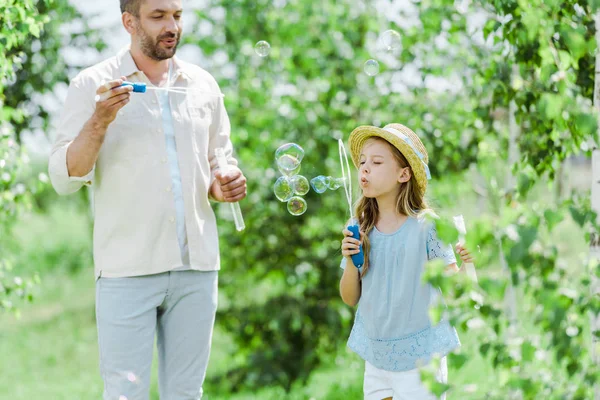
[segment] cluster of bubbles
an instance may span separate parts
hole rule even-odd
[[[283,175],[277,179],[274,185],[274,193],[278,200],[282,202],[287,202],[287,208],[289,213],[295,216],[303,215],[307,209],[307,202],[301,197],[308,193],[310,186],[307,178],[298,174],[304,154],[304,150],[298,145],[294,143],[288,143],[279,147],[275,154],[275,159],[279,170]]]
[[[380,47],[381,45],[386,52],[391,52],[401,47],[402,43],[400,34],[394,30],[385,30],[381,35],[379,39]],[[379,62],[374,59],[370,59],[365,62],[364,67],[364,72],[369,76],[374,76],[378,74],[380,70]]]
[[[344,182],[344,178],[335,178],[327,176],[320,175],[310,180],[311,186],[315,192],[321,194],[328,190],[336,190],[343,186]]]

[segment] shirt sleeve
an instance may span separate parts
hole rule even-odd
[[[231,130],[229,118],[224,105],[224,100],[221,96],[218,101],[209,129],[209,139],[208,158],[210,163],[211,175],[209,186],[211,186],[215,178],[215,173],[218,168],[218,164],[215,155],[215,148],[223,148],[228,164],[236,166],[239,164],[233,156],[233,147],[230,138],[230,134]],[[218,84],[214,82],[215,90],[218,94],[221,92]]]
[[[76,77],[70,84],[65,102],[60,119],[58,131],[50,153],[48,166],[49,176],[52,184],[57,193],[61,195],[65,195],[73,193],[77,191],[83,186],[88,186],[92,185],[95,174],[95,166],[84,176],[81,177],[69,176],[67,165],[67,149],[80,132],[84,125],[93,114],[95,107],[93,100],[93,94],[88,93],[83,88],[80,80]]]
[[[347,263],[347,261],[345,257],[342,257],[342,259],[340,263],[340,268],[344,270],[345,270]]]
[[[429,230],[427,237],[427,241],[426,245],[427,249],[427,257],[428,261],[430,261],[438,258],[442,258],[447,265],[453,264],[457,262],[453,250],[452,246],[444,243],[438,238],[437,234],[437,230],[434,224],[432,224]]]

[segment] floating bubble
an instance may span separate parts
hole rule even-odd
[[[283,155],[277,162],[278,168],[280,172],[284,175],[291,177],[295,175],[300,171],[301,165],[297,158],[290,155]]]
[[[325,181],[325,177],[321,175],[320,175],[310,180],[312,181],[310,181],[311,186],[315,192],[320,194],[324,193],[327,189],[327,185]]]
[[[295,175],[299,170],[301,162],[304,156],[304,151],[302,147],[294,143],[288,143],[281,146],[277,149],[275,153],[275,157],[278,167],[282,174],[290,176]]]
[[[305,195],[310,189],[310,187],[309,182],[307,178],[301,175],[296,175],[291,178],[292,187],[295,195]]]
[[[307,209],[307,204],[305,200],[301,197],[295,196],[290,199],[287,204],[287,208],[290,214],[297,216],[301,215],[305,213]]]
[[[282,145],[276,150],[275,155],[275,159],[278,160],[285,155],[289,155],[295,158],[300,162],[301,162],[303,158],[305,153],[302,147],[295,143],[287,143]]]
[[[367,75],[372,76],[374,76],[378,74],[380,69],[379,64],[376,60],[373,59],[367,60],[364,65],[364,71]]]
[[[343,186],[343,178],[331,178],[329,181],[328,186],[327,184],[328,189],[332,190],[336,190]]]
[[[291,180],[288,176],[282,176],[278,178],[274,185],[274,193],[277,198],[282,202],[286,202],[290,200],[293,196],[294,192]]]
[[[269,43],[263,40],[260,41],[255,44],[255,53],[261,57],[265,57],[269,55],[271,50],[271,47]]]
[[[381,34],[380,39],[382,44],[387,51],[391,51],[399,48],[402,46],[402,42],[400,34],[394,30],[387,30]]]

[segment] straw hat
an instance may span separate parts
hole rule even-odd
[[[373,137],[379,137],[387,141],[398,149],[402,153],[409,163],[415,180],[422,195],[424,195],[427,187],[427,181],[431,178],[428,165],[428,153],[420,139],[413,131],[401,124],[397,123],[387,124],[384,128],[372,126],[360,126],[353,130],[349,138],[349,143],[352,161],[357,168],[360,168],[360,156],[362,148],[366,140]]]

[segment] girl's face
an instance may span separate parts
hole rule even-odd
[[[398,193],[400,188],[400,184],[409,180],[411,175],[408,167],[402,167],[393,153],[391,146],[386,140],[372,138],[367,140],[363,146],[360,157],[359,174],[359,183],[363,191],[364,196],[370,198],[376,198],[390,195],[395,197]]]

